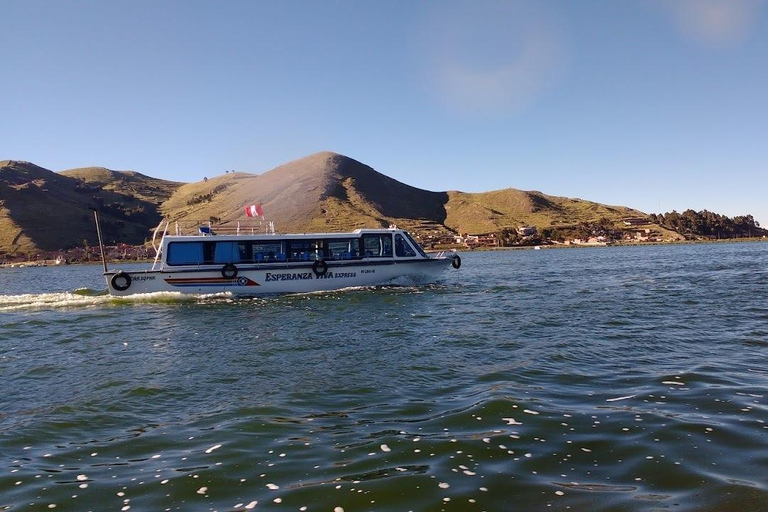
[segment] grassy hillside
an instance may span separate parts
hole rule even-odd
[[[96,242],[90,207],[97,207],[101,213],[103,231],[107,242],[143,243],[163,216],[190,224],[202,224],[210,220],[234,223],[245,219],[244,206],[260,202],[268,219],[276,222],[279,232],[346,231],[360,227],[379,227],[395,224],[417,233],[435,235],[458,233],[480,234],[512,230],[524,225],[537,227],[539,231],[556,229],[562,233],[588,222],[623,228],[623,219],[630,217],[648,218],[643,212],[620,206],[609,206],[589,201],[547,195],[540,192],[509,189],[480,193],[425,191],[399,182],[356,160],[331,152],[321,152],[280,166],[263,174],[229,173],[200,182],[183,184],[154,178],[130,171],[115,171],[99,167],[82,168],[56,173],[27,162],[0,161],[0,252],[55,250]],[[669,235],[673,233],[652,225],[656,231]]]
[[[321,152],[280,166],[262,175],[228,174],[204,182],[184,185],[163,205],[162,212],[170,218],[207,222],[210,218],[244,220],[243,206],[254,203],[261,203],[267,217],[276,221],[280,231],[291,232],[344,231],[361,227],[382,227],[393,223],[415,232],[442,235],[453,233],[479,234],[517,228],[523,225],[567,230],[581,223],[609,222],[619,226],[625,217],[645,217],[642,212],[621,206],[609,206],[587,201],[512,189],[473,194],[460,192],[429,192],[398,182],[355,160],[332,152]]]
[[[398,182],[353,159],[329,152],[322,152],[280,166],[262,175],[239,173],[226,174],[209,180],[180,187],[162,207],[163,213],[171,219],[207,221],[211,217],[223,219],[246,219],[242,209],[247,205],[258,203],[262,205],[266,216],[276,221],[280,231],[344,231],[360,227],[380,227],[396,221],[403,225],[424,219],[441,224],[445,217],[443,204],[447,199],[447,194],[424,191]]]
[[[170,198],[161,205],[160,211],[163,216],[172,220],[193,224],[203,224],[212,218],[224,220],[232,220],[241,219],[243,215],[234,216],[233,211],[236,200],[232,198],[232,193],[255,175],[243,173],[232,173],[223,175],[200,182],[184,184],[175,191]]]
[[[58,174],[71,178],[77,179],[83,183],[85,187],[92,186],[96,192],[96,187],[147,202],[163,202],[169,198],[177,188],[183,185],[182,183],[153,178],[134,171],[115,171],[100,167],[89,167],[63,171]]]
[[[446,210],[447,214],[446,225],[462,233],[480,233],[495,232],[505,228],[516,228],[520,226],[535,226],[540,230],[550,227],[565,227],[584,222],[593,223],[606,218],[618,224],[623,219],[629,217],[646,217],[643,212],[620,206],[609,206],[579,199],[551,196],[535,191],[530,192],[513,189],[506,189],[492,192],[470,194],[459,192],[450,192]]]
[[[124,190],[118,185],[127,175],[120,173],[114,174],[115,181],[100,179],[115,172],[106,170],[95,173],[89,170],[81,170],[72,174],[82,173],[85,179],[56,173],[27,162],[1,161],[0,166],[0,252],[11,254],[30,254],[36,251],[52,251],[96,243],[96,236],[91,208],[98,208],[101,214],[103,233],[107,243],[140,243],[147,237],[148,227],[159,223],[158,204],[168,197],[168,188],[174,188],[171,183],[144,177],[136,172],[128,175],[127,186]],[[158,195],[154,197],[150,191],[154,188],[158,190]]]

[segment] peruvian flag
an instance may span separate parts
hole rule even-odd
[[[245,207],[246,216],[251,217],[264,217],[262,208],[260,204],[250,205]]]

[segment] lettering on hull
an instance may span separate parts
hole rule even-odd
[[[329,271],[320,276],[315,276],[313,272],[276,273],[267,272],[266,275],[265,282],[287,281],[302,280],[311,280],[316,279],[320,280],[333,279],[356,278],[358,272],[335,272]]]

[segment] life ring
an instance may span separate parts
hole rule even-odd
[[[238,273],[238,269],[233,263],[228,263],[223,266],[221,270],[221,274],[224,278],[229,279],[234,279]]]
[[[324,276],[328,270],[328,265],[323,259],[319,259],[314,262],[312,266],[312,269],[315,275],[318,277]]]
[[[132,281],[130,275],[125,272],[121,271],[111,276],[110,283],[113,288],[118,291],[126,291],[130,286]]]
[[[459,269],[461,266],[461,259],[459,255],[454,255],[451,265],[452,265],[454,269]]]

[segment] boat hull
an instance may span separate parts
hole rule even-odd
[[[253,295],[277,293],[303,293],[335,290],[344,288],[394,284],[422,284],[432,282],[453,262],[453,258],[431,258],[422,260],[375,262],[328,262],[325,273],[308,263],[266,264],[238,265],[233,275],[232,268],[224,269],[221,265],[190,268],[175,268],[171,271],[161,270],[105,272],[105,277],[110,294],[117,296],[163,292],[178,292],[192,294],[230,293],[234,295]]]

